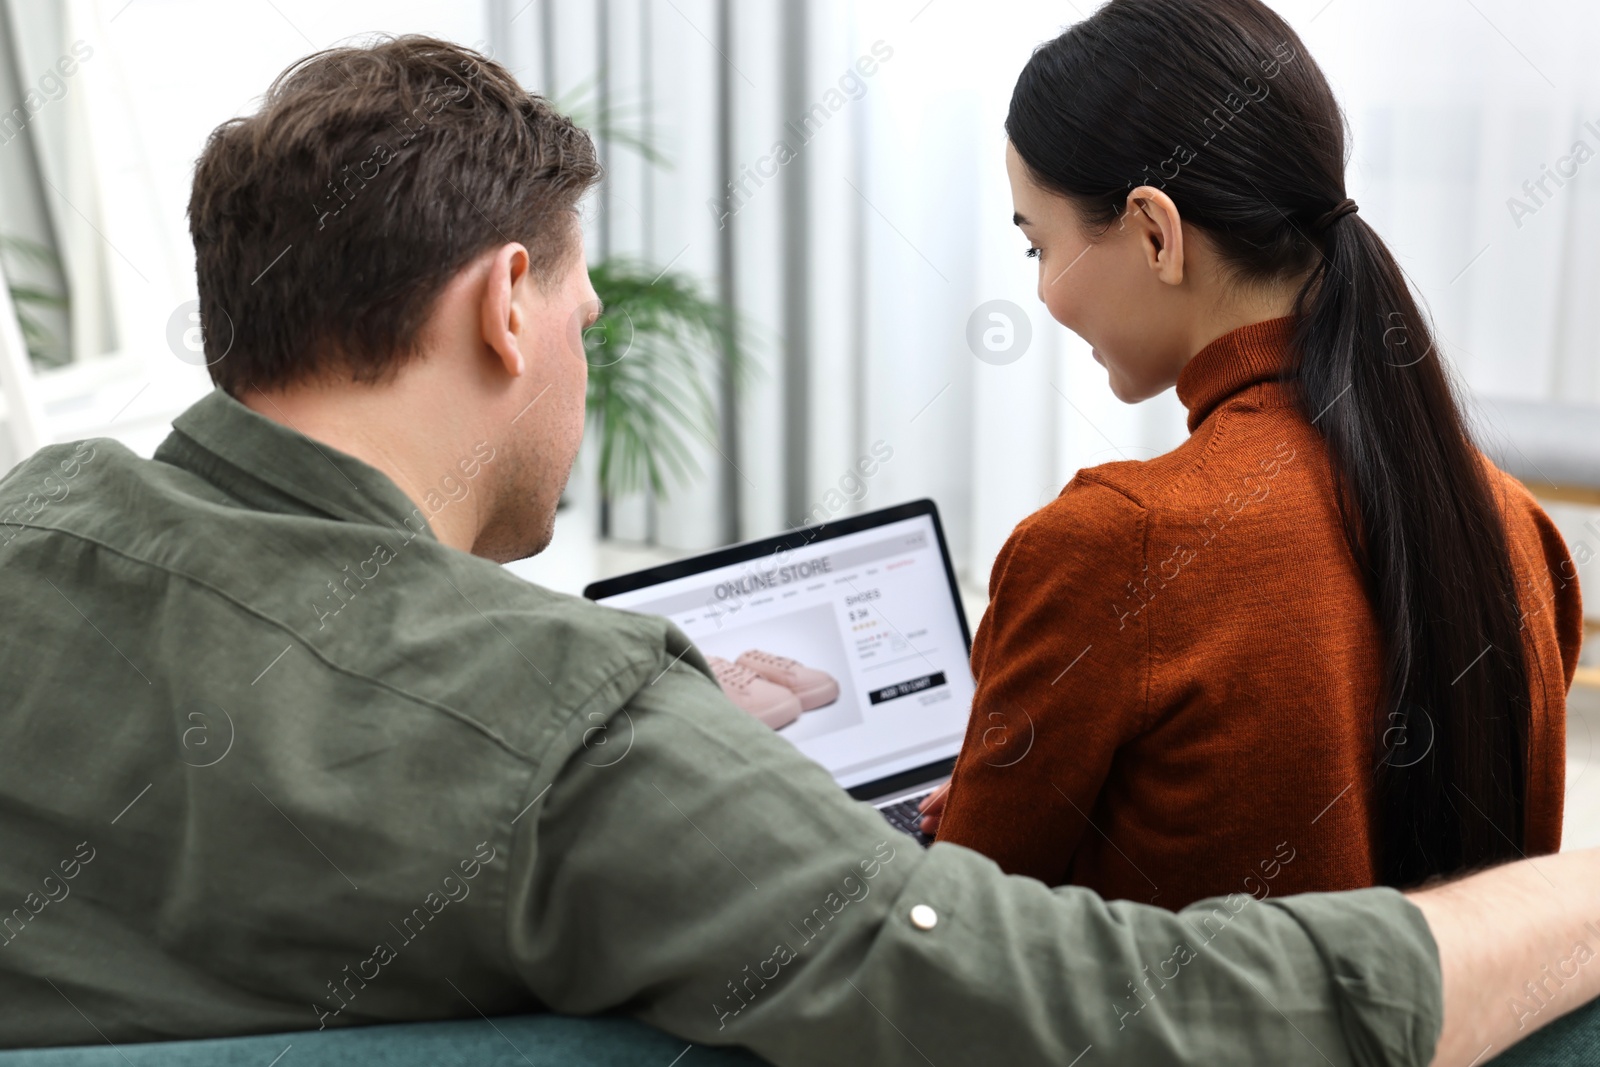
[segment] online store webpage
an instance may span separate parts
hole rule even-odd
[[[916,517],[602,599],[606,605],[671,618],[707,656],[736,661],[747,653],[783,656],[827,677],[806,674],[810,689],[833,694],[827,679],[837,682],[837,697],[776,729],[847,788],[956,754],[964,733],[974,689],[965,645],[931,517]]]

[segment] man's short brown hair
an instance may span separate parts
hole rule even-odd
[[[451,277],[482,252],[509,241],[526,245],[536,277],[550,279],[575,255],[577,203],[601,173],[590,137],[541,98],[525,91],[507,70],[473,50],[427,37],[409,36],[312,54],[277,77],[257,114],[225,123],[212,133],[197,165],[189,207],[206,355],[213,382],[232,394],[314,380],[382,381],[413,354],[436,296]]]

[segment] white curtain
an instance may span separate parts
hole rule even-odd
[[[300,55],[374,31],[435,33],[492,51],[532,88],[561,96],[588,85],[653,133],[671,168],[650,166],[618,144],[603,146],[610,177],[587,222],[590,257],[625,254],[694,274],[709,294],[732,293],[763,372],[725,414],[722,433],[698,445],[703,477],[660,502],[618,501],[613,527],[620,536],[688,550],[775,532],[795,521],[932,496],[940,503],[962,571],[981,584],[1006,533],[1086,464],[1156,455],[1183,439],[1183,414],[1171,393],[1133,408],[1116,402],[1082,344],[1050,320],[1036,300],[1034,271],[1012,226],[1003,166],[1003,118],[1013,81],[1034,47],[1092,9],[1085,0],[490,0],[219,5],[193,0],[71,0],[61,21],[18,19],[19,39],[37,56],[82,36],[96,49],[63,103],[83,109],[84,139],[58,148],[64,190],[84,211],[59,216],[99,258],[109,322],[94,328],[131,354],[184,377],[131,371],[101,420],[150,383],[113,432],[146,409],[154,413],[140,448],[154,445],[163,412],[202,383],[166,346],[167,316],[194,291],[183,211],[194,159],[211,127],[248,109],[277,72]],[[1508,0],[1274,0],[1329,75],[1352,123],[1349,193],[1394,249],[1431,308],[1463,380],[1479,394],[1600,406],[1594,291],[1600,256],[1600,74],[1587,50],[1600,36],[1600,4],[1555,0],[1533,13]],[[1014,361],[979,360],[967,339],[972,316],[992,300],[1016,305],[1031,339]],[[595,494],[587,458],[574,485],[577,521],[593,530]],[[876,450],[893,454],[862,479],[856,464]],[[1579,139],[1597,155],[1573,162]],[[563,582],[582,585],[581,564]]]
[[[1594,298],[1600,271],[1600,135],[1600,75],[1591,52],[1600,30],[1600,5],[1573,2],[1545,10],[1535,23],[1527,7],[1507,0],[1410,0],[1403,4],[1338,0],[1307,32],[1308,43],[1327,69],[1350,114],[1354,137],[1349,183],[1366,216],[1392,244],[1432,308],[1447,348],[1470,387],[1487,395],[1576,404],[1600,405],[1600,363],[1594,339],[1600,323]]]
[[[1116,401],[1082,343],[1051,321],[1035,298],[1035,274],[1013,229],[1002,162],[1004,113],[1014,79],[1034,46],[1083,14],[1068,3],[959,4],[946,0],[848,4],[827,0],[804,5],[806,86],[799,108],[783,84],[784,56],[797,47],[780,0],[720,5],[709,0],[610,0],[612,34],[654,27],[652,96],[676,171],[655,177],[651,255],[717,277],[715,232],[703,202],[716,196],[716,78],[727,78],[733,100],[736,160],[754,167],[814,104],[829,109],[795,159],[739,197],[734,268],[741,314],[774,342],[763,350],[769,373],[741,402],[735,474],[706,448],[708,479],[662,505],[656,534],[665,545],[697,549],[717,541],[717,478],[742,478],[741,534],[762,536],[792,521],[795,499],[861,509],[928,494],[938,500],[964,570],[980,583],[1007,532],[1086,464],[1159,454],[1184,438],[1183,414],[1172,393],[1131,409]],[[1579,139],[1600,160],[1600,76],[1585,49],[1600,29],[1600,7],[1574,1],[1542,9],[1537,29],[1510,0],[1310,0],[1274,4],[1302,36],[1344,102],[1352,131],[1348,191],[1391,245],[1436,316],[1447,354],[1474,393],[1576,404],[1600,405],[1594,291],[1600,264],[1600,162],[1569,160]],[[795,284],[784,238],[785,182],[804,182],[807,343],[798,351],[783,346],[785,287]],[[1024,355],[1007,363],[978,360],[966,339],[972,313],[994,299],[1022,308],[1032,337]],[[876,441],[894,451],[862,490],[850,467]],[[784,416],[804,419],[804,459],[785,448]],[[784,359],[804,358],[806,393],[795,396]],[[585,4],[555,3],[556,23],[585,17]],[[871,76],[847,75],[877,49]],[[613,166],[615,188],[642,180]],[[1571,177],[1543,180],[1545,164]],[[643,536],[643,520],[619,532]],[[1533,210],[1512,213],[1513,196]]]

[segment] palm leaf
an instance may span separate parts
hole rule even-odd
[[[61,345],[54,333],[31,309],[38,308],[66,309],[71,305],[67,296],[32,284],[17,282],[8,285],[18,322],[30,360],[52,366],[64,364],[67,358],[59,351]],[[59,260],[52,248],[42,243],[18,236],[0,234],[0,257],[20,259],[52,273],[59,269]],[[8,279],[16,273],[8,269]]]
[[[14,303],[20,305],[28,304],[62,308],[67,307],[69,302],[62,295],[25,284],[14,284],[9,288]]]
[[[41,266],[54,268],[59,262],[51,247],[36,241],[12,235],[0,234],[0,252],[15,253]]]
[[[684,276],[654,270],[633,260],[615,259],[596,264],[590,271],[591,281],[604,306],[601,316],[583,337],[590,367],[587,409],[596,426],[600,449],[599,478],[603,493],[609,498],[644,489],[658,495],[700,473],[694,458],[697,440],[717,447],[716,385],[724,374],[732,374],[736,390],[746,381],[752,369],[738,342],[733,315],[723,306],[702,296],[693,282]]]

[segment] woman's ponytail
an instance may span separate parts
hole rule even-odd
[[[1483,461],[1470,440],[1431,335],[1400,270],[1382,241],[1357,215],[1332,221],[1321,236],[1324,254],[1300,294],[1296,375],[1304,407],[1328,445],[1350,544],[1362,566],[1384,641],[1384,694],[1376,725],[1379,752],[1374,803],[1378,852],[1385,882],[1401,885],[1518,856],[1523,850],[1529,681],[1508,544]]]
[[[1296,384],[1306,413],[1327,443],[1349,542],[1364,575],[1385,647],[1383,696],[1374,710],[1376,857],[1383,882],[1397,886],[1515,856],[1523,849],[1529,697],[1528,665],[1508,544],[1485,464],[1469,438],[1429,328],[1392,256],[1344,194],[1344,119],[1324,77],[1288,24],[1258,0],[1113,0],[1035,53],[1016,84],[1005,129],[1035,181],[1072,199],[1090,227],[1110,227],[1138,184],[1167,190],[1187,221],[1204,231],[1243,284],[1305,278],[1298,299]]]

